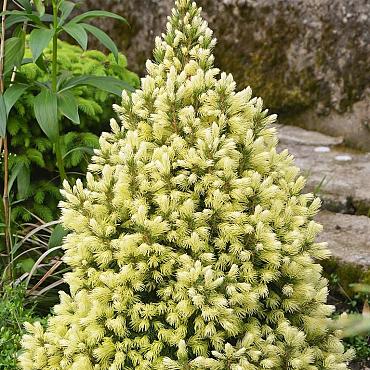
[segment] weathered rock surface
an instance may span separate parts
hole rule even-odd
[[[350,369],[355,370],[370,370],[370,365],[369,361],[361,361],[359,362],[355,362],[350,364]]]
[[[370,268],[370,220],[369,216],[370,206],[370,153],[362,153],[351,151],[342,146],[343,138],[327,136],[321,133],[306,130],[292,126],[277,125],[279,141],[279,150],[286,149],[295,156],[295,163],[301,168],[302,172],[307,178],[306,191],[315,192],[323,201],[323,210],[315,218],[325,227],[317,240],[328,242],[333,257],[341,262],[349,263],[356,266]],[[367,216],[360,216],[361,212]]]
[[[370,79],[370,2],[365,0],[198,0],[219,42],[215,52],[217,65],[223,70],[233,73],[240,89],[250,84],[256,94],[263,97],[267,107],[288,119],[290,123],[334,135],[342,135],[347,144],[370,151],[369,93]],[[155,36],[164,30],[166,19],[174,0],[106,0],[103,5],[102,0],[87,0],[84,9],[103,8],[126,16],[132,28],[109,20],[100,24],[117,42],[120,49],[127,54],[132,67],[139,72],[144,72],[145,60],[151,56]]]
[[[366,151],[370,151],[369,132],[370,134],[370,99],[366,98],[355,103],[346,112],[340,113],[331,110],[330,114],[322,115],[313,109],[309,109],[306,111],[293,117],[286,117],[286,121],[309,130],[314,130],[319,131],[328,135],[337,136],[342,136],[345,140],[346,145],[350,147],[361,149]]]
[[[295,157],[295,164],[301,168],[302,172],[307,178],[306,191],[315,192],[323,201],[323,210],[317,215],[316,220],[324,226],[324,230],[319,236],[318,241],[327,241],[333,257],[341,264],[355,266],[355,268],[370,269],[370,216],[370,176],[370,153],[362,153],[349,150],[343,146],[343,138],[327,136],[321,133],[305,130],[298,127],[290,126],[276,125],[278,131],[280,151],[287,148]]]
[[[296,159],[296,164],[301,168],[302,172],[307,178],[306,190],[315,193],[320,196],[324,204],[324,208],[334,212],[356,214],[370,215],[370,153],[363,153],[347,149],[341,145],[344,139],[331,137],[317,132],[309,131],[293,126],[287,126],[277,125],[280,140],[279,148],[282,149],[288,148],[290,153],[294,155]]]
[[[317,215],[316,220],[324,226],[324,230],[320,235],[318,240],[328,242],[328,246],[331,251],[333,257],[342,262],[351,263],[358,266],[370,267],[370,218],[365,216],[359,216],[344,214],[334,213],[327,211],[322,211]]]

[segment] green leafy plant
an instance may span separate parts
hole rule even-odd
[[[34,111],[36,119],[42,130],[53,144],[55,152],[59,174],[62,179],[66,178],[61,146],[60,131],[60,118],[64,117],[76,124],[80,123],[77,101],[74,92],[75,88],[81,86],[92,86],[115,94],[120,95],[123,89],[132,89],[132,87],[124,81],[107,76],[86,75],[76,76],[58,71],[58,40],[63,33],[67,33],[72,37],[86,50],[89,33],[98,38],[113,54],[118,63],[118,49],[108,35],[94,26],[87,23],[90,19],[98,17],[108,17],[125,22],[123,17],[104,11],[90,11],[69,19],[76,4],[70,1],[60,0],[51,0],[47,3],[51,6],[52,14],[45,13],[45,7],[44,3],[35,2],[36,11],[34,11],[32,5],[28,0],[19,2],[22,9],[2,12],[1,16],[7,16],[8,26],[21,23],[32,27],[29,38],[29,45],[32,56],[31,62],[43,67],[49,74],[49,80],[42,83],[36,83],[32,86],[17,83],[16,79],[4,94],[4,106],[9,110],[26,89],[32,88],[36,90],[34,102]],[[13,65],[18,68],[23,58],[25,47],[25,32],[17,30],[13,41],[23,45],[13,58]],[[51,42],[51,61],[50,70],[46,69],[43,53]],[[1,124],[1,134],[5,135],[7,119],[2,119]],[[9,59],[5,55],[5,61]],[[17,70],[16,75],[21,73]]]
[[[12,193],[12,221],[16,223],[30,222],[33,214],[47,222],[58,218],[57,205],[60,199],[59,189],[61,184],[54,158],[53,145],[44,135],[39,126],[35,124],[35,117],[33,112],[34,96],[32,92],[28,91],[23,94],[14,107],[13,115],[9,117],[8,124],[9,141],[11,149],[9,160],[10,173],[16,174],[19,168],[21,172],[15,179]],[[75,125],[67,119],[62,119],[60,135],[62,144],[62,154],[65,168],[71,180],[85,172],[94,148],[98,148],[98,138],[102,131],[109,129],[109,122],[111,114],[111,105],[119,100],[115,95],[93,87],[82,86],[74,90],[75,98],[79,108],[80,124]],[[138,76],[128,70],[126,58],[120,53],[118,64],[111,53],[107,56],[98,51],[83,51],[80,47],[72,45],[62,41],[58,41],[58,61],[59,69],[74,75],[93,75],[113,77],[122,80],[134,87],[138,87],[139,81]],[[20,67],[20,72],[28,79],[42,83],[48,79],[48,74],[34,64],[28,64]],[[51,58],[51,50],[47,48],[44,52],[45,63],[49,65]],[[31,53],[26,46],[26,57]]]
[[[215,69],[212,51],[215,41],[196,4],[190,0],[178,0],[167,27],[167,33],[156,40],[155,61],[147,63],[148,74],[142,81],[142,88],[132,94],[123,93],[121,105],[114,106],[122,122],[111,121],[111,133],[103,133],[86,177],[86,186],[79,180],[72,186],[65,180],[62,219],[64,227],[72,232],[64,240],[64,260],[72,269],[65,277],[71,293],[63,293],[45,330],[29,324],[20,361],[23,370],[58,370],[63,368],[93,370],[143,369],[302,370],[345,370],[352,351],[344,351],[339,332],[330,327],[332,307],[327,304],[327,282],[317,261],[328,256],[326,244],[314,242],[322,227],[313,220],[321,202],[311,194],[301,194],[305,182],[287,151],[276,152],[277,136],[272,126],[277,116],[268,114],[260,98],[253,98],[250,87],[238,93],[232,77]]]
[[[1,38],[0,69],[0,146],[3,150],[3,178],[4,182],[3,197],[3,223],[6,252],[6,264],[11,266],[8,278],[13,279],[14,241],[12,235],[12,220],[17,219],[17,213],[12,218],[11,209],[33,195],[35,200],[33,204],[36,212],[50,220],[58,197],[56,193],[55,179],[63,180],[67,177],[66,166],[76,167],[81,159],[81,151],[90,154],[97,142],[97,137],[91,133],[67,128],[69,124],[81,125],[80,111],[81,91],[85,86],[120,96],[123,89],[132,90],[133,86],[127,81],[108,74],[87,73],[73,74],[71,70],[60,68],[59,57],[60,37],[64,34],[70,35],[85,51],[87,47],[88,33],[95,37],[110,50],[116,63],[122,62],[122,58],[119,54],[117,48],[109,36],[88,22],[97,17],[106,17],[125,22],[124,18],[115,14],[98,10],[91,11],[72,17],[72,12],[76,6],[74,2],[62,0],[37,1],[21,0],[13,3],[19,8],[15,10],[7,10],[7,1],[3,2]],[[23,144],[19,132],[36,133],[29,120],[27,127],[20,125],[14,113],[22,104],[21,100],[27,92],[28,97],[26,106],[30,107],[37,122],[36,137],[28,137]],[[41,167],[48,172],[53,172],[57,168],[50,179],[40,175],[44,183],[31,184],[32,165]],[[37,66],[44,73],[42,79],[30,79],[27,75],[27,65]],[[8,147],[8,131],[14,144],[23,145],[23,150],[20,154]],[[43,206],[45,193],[53,193],[55,200],[48,206]],[[52,155],[46,163],[42,155],[45,151]],[[8,39],[4,36],[13,28],[13,35]],[[15,189],[17,183],[16,199],[10,199]],[[41,137],[37,129],[44,133],[46,137]],[[30,55],[25,55],[28,44]]]
[[[25,331],[23,324],[25,321],[30,322],[36,321],[36,316],[33,311],[33,306],[26,306],[25,295],[25,287],[21,286],[6,286],[1,294],[0,305],[0,369],[5,370],[13,370],[17,369],[17,355],[20,349],[20,340]]]

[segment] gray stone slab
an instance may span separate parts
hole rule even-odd
[[[276,125],[279,134],[279,138],[281,143],[296,145],[315,146],[331,146],[338,145],[343,143],[343,137],[334,137],[323,134],[319,132],[306,130],[298,127],[287,125]]]
[[[340,145],[343,138],[335,138],[315,132],[302,129],[297,127],[277,125],[278,133],[280,139],[279,150],[287,149],[296,157],[296,165],[300,167],[303,173],[307,178],[306,191],[314,192],[322,198],[325,208],[335,212],[357,214],[369,215],[370,205],[370,153],[366,153],[350,150]]]
[[[365,267],[370,267],[370,217],[334,213],[327,211],[321,211],[316,217],[316,221],[320,222],[324,226],[324,230],[318,238],[318,241],[326,241],[333,257],[343,262],[350,263]]]

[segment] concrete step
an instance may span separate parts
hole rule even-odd
[[[370,217],[335,213],[323,210],[316,217],[316,221],[322,224],[325,230],[319,235],[318,240],[328,242],[328,246],[332,254],[332,256],[340,262],[347,263],[366,268],[370,267]]]
[[[317,194],[323,201],[323,207],[328,210],[338,213],[344,213],[362,215],[370,215],[370,153],[361,152],[350,150],[342,145],[343,139],[336,137],[332,137],[316,132],[292,126],[284,125],[276,125],[280,141],[278,149],[282,150],[286,148],[295,156],[297,165],[301,168],[302,172],[307,178],[306,191],[313,192]]]
[[[295,157],[296,164],[301,168],[302,172],[307,178],[306,191],[315,192],[323,201],[323,210],[317,215],[316,220],[324,225],[324,231],[320,234],[318,241],[327,241],[333,257],[341,262],[353,264],[360,267],[370,268],[370,220],[369,216],[370,204],[370,153],[355,152],[344,147],[342,138],[328,136],[317,132],[305,130],[297,127],[284,125],[277,125],[279,141],[279,150],[288,149]]]

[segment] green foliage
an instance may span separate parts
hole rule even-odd
[[[368,335],[356,335],[356,336],[345,338],[343,341],[346,349],[352,349],[355,351],[356,355],[355,359],[358,360],[369,360],[370,358],[370,336]]]
[[[86,187],[79,179],[72,188],[65,180],[62,207],[63,226],[71,232],[64,241],[64,261],[72,268],[65,278],[70,288],[70,295],[63,292],[45,331],[36,325],[28,325],[29,334],[23,338],[24,351],[19,359],[24,370],[56,370],[68,368],[72,370],[166,369],[257,370],[345,370],[352,351],[345,352],[337,331],[331,328],[332,307],[327,304],[327,282],[317,261],[328,256],[326,244],[314,242],[322,227],[313,220],[321,202],[311,194],[302,194],[305,181],[287,151],[276,153],[277,137],[272,126],[277,116],[268,114],[260,98],[253,98],[250,87],[238,93],[232,77],[213,68],[214,59],[212,53],[215,41],[197,6],[190,0],[178,0],[167,27],[167,34],[156,40],[155,62],[147,62],[148,75],[142,80],[142,88],[131,95],[123,93],[121,106],[114,106],[121,120],[121,127],[115,120],[111,121],[112,132],[102,134],[86,178]]]
[[[50,304],[57,295],[54,290],[63,283],[62,274],[68,270],[61,267],[62,262],[58,257],[61,241],[67,232],[57,227],[52,231],[51,227],[57,222],[47,222],[58,217],[57,205],[60,197],[61,180],[67,179],[73,181],[85,171],[90,158],[98,144],[98,137],[104,129],[104,120],[108,121],[109,117],[101,106],[108,107],[121,96],[122,90],[133,91],[139,82],[137,76],[126,69],[126,58],[118,52],[116,45],[107,34],[86,22],[97,17],[107,17],[125,22],[122,16],[100,10],[90,11],[73,17],[73,10],[77,3],[64,0],[17,0],[13,5],[17,10],[8,11],[6,2],[1,14],[3,24],[1,43],[2,54],[0,63],[1,67],[0,116],[0,129],[2,156],[3,201],[1,205],[1,226],[0,261],[2,282],[26,281],[27,296]],[[112,54],[108,56],[96,51],[86,52],[89,34],[98,39]],[[67,33],[81,45],[84,50],[60,41],[60,35]],[[4,40],[11,32],[12,38]]]
[[[18,165],[22,165],[30,174],[31,180],[25,200],[14,206],[12,214],[14,221],[29,221],[32,216],[24,208],[46,221],[50,221],[57,216],[57,204],[60,199],[59,189],[60,185],[52,143],[35,123],[33,108],[34,94],[30,91],[24,94],[15,105],[14,112],[10,117],[8,124],[11,151],[10,162],[11,171]],[[63,120],[61,126],[62,148],[65,168],[72,173],[85,173],[93,148],[97,148],[99,134],[108,128],[112,104],[116,102],[118,98],[113,95],[90,86],[78,86],[74,92],[80,112],[80,125],[75,125],[67,119]],[[116,63],[113,55],[106,56],[102,53],[96,50],[83,52],[78,46],[74,46],[62,41],[58,41],[59,52],[58,57],[59,68],[74,75],[80,75],[93,74],[99,76],[106,76],[115,77],[137,87],[139,83],[138,77],[127,69],[127,61],[123,55],[119,53],[119,63]],[[28,64],[21,67],[20,71],[29,80],[44,82],[48,80],[48,74],[34,64]],[[51,50],[47,49],[45,53],[46,66],[50,64]],[[30,56],[29,48],[26,52],[26,57]],[[18,192],[14,186],[14,193]]]
[[[24,289],[22,286],[14,287],[6,286],[1,294],[0,305],[0,370],[15,370],[17,367],[17,355],[20,349],[20,340],[25,331],[23,327],[24,321],[33,322],[35,318],[32,307],[26,307],[24,293]]]
[[[356,353],[355,360],[368,360],[370,357],[370,332],[368,331],[369,325],[369,316],[368,308],[370,303],[369,294],[370,292],[367,288],[367,292],[356,291],[356,285],[364,285],[358,280],[352,281],[348,285],[348,279],[354,278],[348,273],[348,269],[344,279],[336,273],[330,273],[329,280],[332,302],[337,306],[337,311],[333,317],[339,319],[339,315],[344,313],[352,318],[345,326],[350,335],[346,336],[343,340],[346,349],[353,348]],[[357,266],[357,275],[360,273]],[[366,330],[361,330],[363,326]],[[345,320],[343,317],[339,320]],[[366,283],[364,286],[369,287]]]

